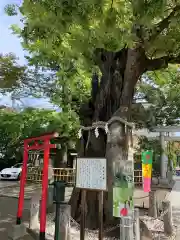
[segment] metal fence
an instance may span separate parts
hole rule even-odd
[[[73,186],[75,183],[75,169],[71,168],[53,168],[54,172],[54,179],[55,181],[62,180],[66,181],[68,184]],[[28,170],[27,177],[27,181],[34,182],[41,182],[42,180],[42,169],[39,167],[29,167]],[[134,170],[134,182],[136,186],[142,186],[142,170]]]

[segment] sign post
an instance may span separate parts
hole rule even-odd
[[[99,240],[103,240],[103,191],[100,191],[99,194]]]
[[[86,195],[86,191],[98,191],[99,201],[99,240],[103,240],[103,192],[108,190],[107,189],[107,178],[106,163],[106,159],[104,158],[77,158],[77,162],[76,167],[77,165],[76,176],[76,187],[82,189],[81,196],[81,219],[80,236],[80,240],[84,240],[85,236],[85,207]]]
[[[84,240],[85,238],[85,208],[86,194],[86,190],[84,189],[82,189],[82,193],[81,206],[81,213],[80,228],[80,240]]]

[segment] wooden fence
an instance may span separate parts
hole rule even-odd
[[[69,168],[54,168],[54,179],[55,181],[62,180],[66,181],[69,185],[73,186],[75,183],[75,169]],[[28,167],[27,181],[34,182],[41,182],[42,180],[42,170],[38,167],[30,167],[29,169]],[[142,171],[141,169],[139,170],[134,170],[134,178],[135,186],[142,186]]]
[[[53,168],[54,172],[54,179],[55,181],[62,180],[66,181],[68,184],[73,186],[75,183],[75,169],[69,168]],[[27,181],[34,182],[41,182],[42,180],[42,170],[38,167],[30,167],[29,169],[28,167],[27,180]]]

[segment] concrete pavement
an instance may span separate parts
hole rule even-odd
[[[0,190],[2,188],[15,186],[19,185],[19,182],[17,181],[8,181],[2,180],[4,181],[0,180]]]
[[[177,229],[176,240],[179,240],[180,238],[180,179],[179,177],[173,180],[175,180],[175,183],[173,187],[171,192],[167,195],[166,200],[170,201],[172,206],[172,212],[173,222],[177,227]]]
[[[15,198],[4,197],[0,197],[0,239],[3,240],[8,240],[8,232],[12,231],[12,226],[15,224],[16,220],[16,216],[18,200]],[[26,208],[23,213],[23,221],[28,222],[29,218],[29,211],[26,210],[29,203],[25,199],[25,208]],[[20,240],[33,240],[33,238],[31,236],[27,235]]]

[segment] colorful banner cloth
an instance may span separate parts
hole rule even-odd
[[[142,176],[145,178],[151,178],[152,172],[152,164],[143,164],[142,162]]]
[[[143,188],[144,192],[150,192],[151,190],[151,184],[152,168],[153,152],[151,151],[145,151],[143,152],[142,153],[142,174]]]
[[[150,192],[151,190],[151,178],[143,178],[143,188],[144,192]]]
[[[142,154],[142,163],[147,164],[152,164],[153,154],[153,152],[151,151],[143,151]]]

